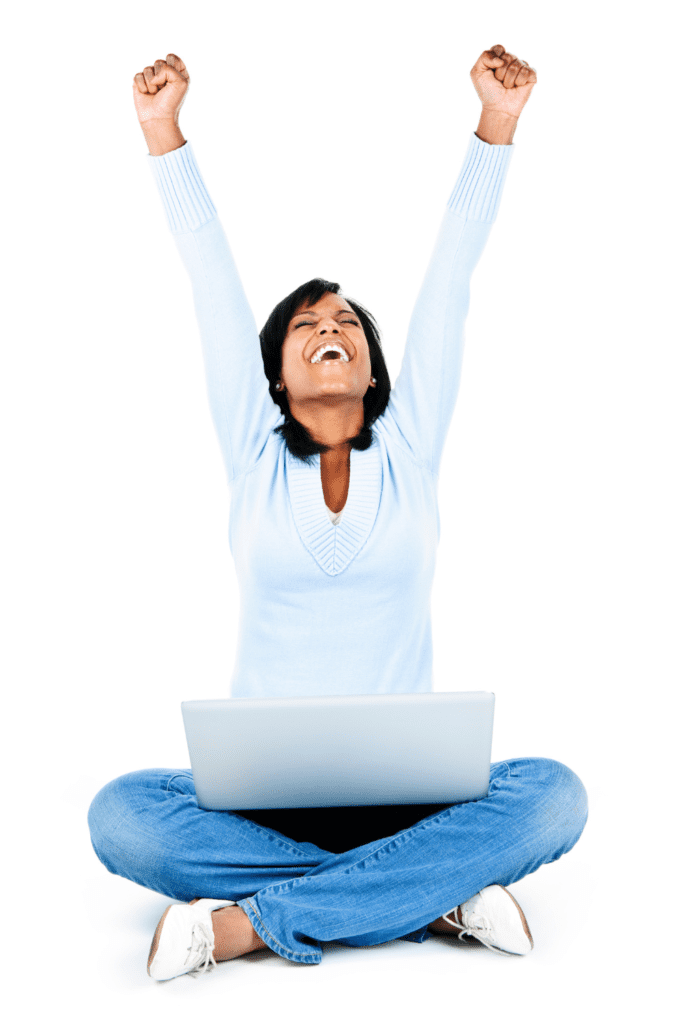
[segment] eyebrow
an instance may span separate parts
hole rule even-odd
[[[357,316],[352,309],[340,309],[336,311],[334,315],[338,315],[340,313],[348,313],[352,315]],[[300,315],[315,313],[315,310],[307,310],[301,311],[293,316],[293,318]]]

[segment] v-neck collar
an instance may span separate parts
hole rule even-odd
[[[321,479],[320,456],[314,456],[309,465],[287,453],[287,484],[294,520],[301,540],[322,570],[332,577],[344,571],[366,542],[374,525],[378,510],[382,487],[382,465],[378,441],[375,435],[372,445],[365,451],[351,449],[349,489],[341,520],[336,526],[332,524],[325,505]]]

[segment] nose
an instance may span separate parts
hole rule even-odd
[[[339,329],[336,321],[331,318],[326,319],[328,320],[322,320],[319,326],[319,334],[322,335],[327,332],[339,334]]]

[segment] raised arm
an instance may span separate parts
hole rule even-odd
[[[536,81],[535,71],[499,45],[483,52],[469,73],[482,103],[482,113],[476,133],[472,136],[461,172],[449,199],[434,250],[410,322],[402,365],[385,415],[391,418],[415,456],[436,474],[457,396],[461,369],[465,321],[468,310],[471,275],[482,252],[496,216],[512,151],[512,140],[519,115]]]
[[[166,61],[160,60],[134,77],[133,90],[136,111],[148,146],[150,163],[166,212],[168,223],[192,284],[203,350],[210,405],[230,482],[256,460],[274,426],[281,420],[281,412],[269,396],[256,324],[243,290],[227,240],[190,148],[179,129],[178,116],[191,80],[184,64],[176,55],[168,54]]]

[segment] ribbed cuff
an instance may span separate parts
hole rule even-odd
[[[181,233],[195,230],[215,217],[216,212],[197,165],[190,142],[186,142],[183,146],[161,156],[148,156],[149,163],[163,202],[170,230],[174,233]]]
[[[461,172],[448,202],[448,207],[465,219],[493,222],[497,215],[505,179],[514,148],[513,145],[493,145],[483,142],[473,132]]]

